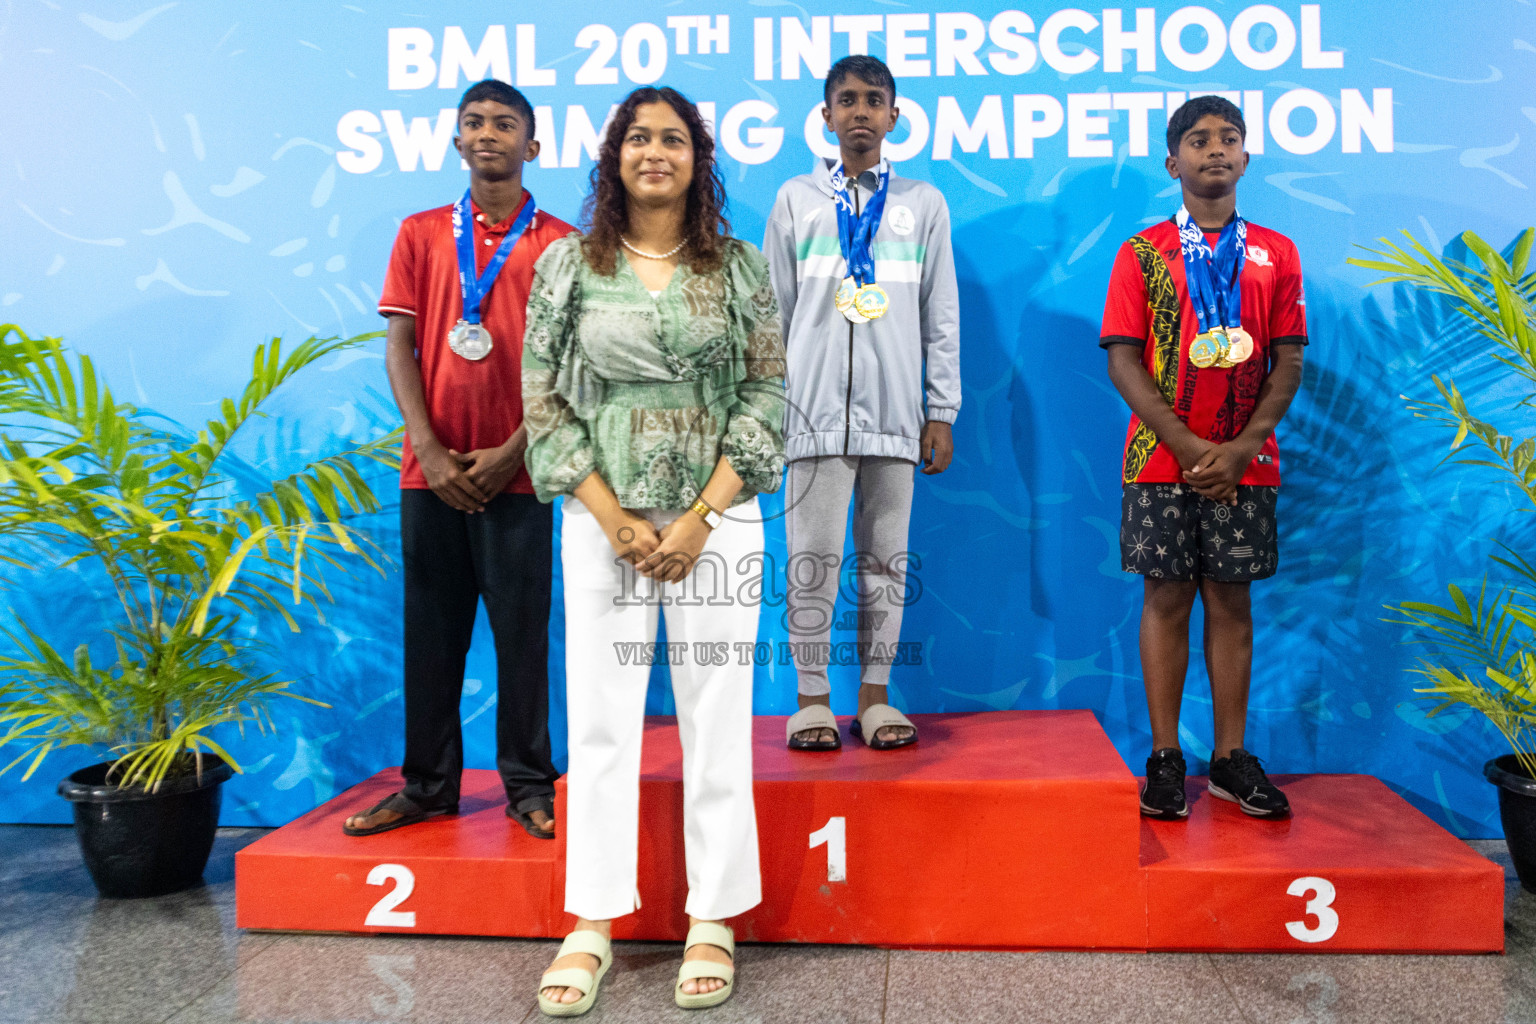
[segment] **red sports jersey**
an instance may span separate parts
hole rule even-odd
[[[1143,364],[1172,408],[1197,436],[1220,444],[1236,437],[1248,422],[1269,367],[1269,346],[1288,343],[1306,344],[1305,305],[1299,256],[1293,242],[1281,234],[1253,223],[1247,223],[1247,257],[1241,277],[1241,323],[1255,341],[1251,358],[1233,368],[1197,368],[1189,359],[1190,344],[1198,333],[1198,322],[1189,299],[1177,224],[1171,219],[1149,227],[1123,244],[1117,255],[1107,292],[1100,344],[1132,343],[1143,350]],[[1184,479],[1177,459],[1133,413],[1123,458],[1123,481],[1145,483],[1179,483]],[[1242,484],[1277,486],[1280,482],[1278,445],[1272,433],[1242,477]],[[1208,232],[1207,239],[1214,249],[1217,236]]]
[[[512,250],[482,304],[480,319],[493,338],[493,349],[483,360],[471,361],[451,351],[447,335],[461,316],[462,302],[452,224],[452,204],[413,215],[402,222],[391,256],[378,310],[383,315],[405,314],[416,318],[416,347],[432,431],[446,447],[463,453],[504,444],[522,423],[521,366],[526,309],[536,261],[550,243],[575,230],[568,224],[540,210]],[[477,273],[482,272],[522,208],[498,224],[486,225],[478,207],[471,201]],[[428,486],[407,437],[402,448],[401,488],[424,489]],[[534,491],[525,469],[521,469],[503,491],[530,494]]]

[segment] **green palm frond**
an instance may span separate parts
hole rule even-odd
[[[263,415],[263,404],[285,383],[318,360],[380,336],[377,332],[349,339],[311,338],[286,351],[277,337],[255,349],[250,377],[238,399],[227,399],[194,436],[152,424],[152,417],[114,398],[87,357],[71,353],[56,339],[35,339],[9,324],[0,327],[0,537],[63,566],[95,561],[113,584],[123,615],[113,632],[116,660],[100,665],[82,644],[67,658],[23,622],[8,635],[17,653],[0,658],[0,743],[21,749],[0,771],[24,763],[29,776],[52,750],[82,744],[106,746],[115,760],[111,775],[120,785],[153,786],[208,753],[231,759],[214,734],[226,727],[269,729],[268,701],[280,697],[316,703],[292,691],[293,683],[253,669],[260,645],[231,629],[240,616],[274,612],[294,632],[303,625],[292,609],[307,603],[318,617],[330,596],[325,573],[364,565],[382,572],[387,559],[358,521],[380,510],[366,471],[371,466],[398,468],[400,431],[323,457],[247,496],[222,461],[237,434]],[[15,550],[0,557],[25,565]]]
[[[1486,578],[1475,604],[1454,584],[1447,587],[1451,605],[1407,601],[1389,608],[1389,621],[1410,627],[1414,639],[1433,653],[1414,670],[1432,684],[1416,691],[1429,703],[1432,716],[1457,705],[1477,710],[1504,735],[1527,773],[1536,778],[1536,565],[1505,544],[1490,558],[1516,581],[1491,592]],[[1402,283],[1449,298],[1456,312],[1492,344],[1491,359],[1531,385],[1536,385],[1536,274],[1529,270],[1536,228],[1528,228],[1510,245],[1508,259],[1470,231],[1459,236],[1475,264],[1441,258],[1409,234],[1406,247],[1381,238],[1369,258],[1351,258],[1349,263],[1383,273],[1380,283]],[[1452,435],[1445,460],[1462,466],[1488,468],[1513,478],[1531,508],[1536,510],[1536,437],[1521,437],[1501,429],[1490,419],[1473,412],[1454,380],[1433,376],[1438,399],[1408,400],[1414,415],[1437,424]],[[1518,405],[1536,404],[1536,390],[1530,390]]]
[[[1462,233],[1461,241],[1480,263],[1479,269],[1439,257],[1410,235],[1407,248],[1382,238],[1377,249],[1365,248],[1374,259],[1350,258],[1349,263],[1385,274],[1377,283],[1405,283],[1452,299],[1456,311],[1472,323],[1479,334],[1493,343],[1493,359],[1536,386],[1536,275],[1528,271],[1536,228],[1528,228],[1518,236],[1507,259],[1472,232]],[[1462,465],[1489,468],[1511,475],[1536,510],[1536,438],[1518,438],[1473,413],[1453,380],[1432,377],[1439,399],[1408,401],[1416,416],[1438,423],[1453,432],[1448,460]]]

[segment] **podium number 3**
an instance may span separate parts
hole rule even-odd
[[[1306,920],[1286,922],[1285,928],[1291,936],[1301,942],[1316,943],[1327,941],[1335,935],[1339,924],[1339,916],[1331,906],[1337,894],[1334,885],[1323,877],[1307,876],[1298,878],[1291,882],[1287,890],[1288,895],[1300,897],[1312,895],[1305,905],[1305,914],[1317,918],[1316,926],[1309,926]]]
[[[365,926],[412,928],[416,927],[416,915],[414,911],[401,911],[394,909],[410,897],[414,889],[415,881],[413,872],[403,864],[380,864],[371,869],[366,884],[380,886],[394,881],[395,887],[384,895],[371,909],[365,919]]]
[[[822,828],[809,835],[809,850],[825,844],[827,848],[827,882],[847,882],[846,835],[846,819],[842,817],[832,817]]]

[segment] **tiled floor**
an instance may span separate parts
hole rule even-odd
[[[1351,1024],[1355,1022],[1474,1024],[1536,1021],[1536,897],[1518,890],[1500,842],[1475,844],[1480,851],[1505,864],[1508,884],[1506,956],[1404,957],[1337,955],[1256,955],[931,953],[843,947],[743,946],[739,990],[729,1004],[701,1015],[675,1009],[670,994],[678,950],[672,946],[623,943],[589,1021],[649,1021],[900,1024],[1012,1021],[1099,1024],[1238,1024]],[[150,901],[97,900],[68,828],[0,827],[0,1024],[192,1024],[196,1022],[514,1022],[543,1020],[533,1004],[533,986],[555,946],[541,941],[247,934],[233,927],[233,853],[260,832],[226,829],[219,838],[203,889]]]

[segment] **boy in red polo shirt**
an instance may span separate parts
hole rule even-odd
[[[497,765],[508,796],[507,813],[535,837],[553,838],[554,771],[547,728],[547,634],[552,568],[552,507],[538,501],[522,464],[526,441],[520,394],[524,316],[536,261],[548,245],[574,228],[540,210],[522,184],[523,165],[538,157],[533,110],[522,92],[491,79],[472,86],[460,99],[455,147],[470,169],[469,189],[458,203],[415,214],[402,222],[391,257],[378,311],[388,318],[386,369],[406,427],[401,474],[401,533],[405,595],[404,650],[405,744],[403,789],[344,823],[348,835],[371,835],[457,811],[463,755],[459,712],[465,663],[479,599],[484,598],[497,653]]]
[[[1121,247],[1112,271],[1101,333],[1111,379],[1133,412],[1124,456],[1121,543],[1123,569],[1145,577],[1139,644],[1154,744],[1140,801],[1143,815],[1170,820],[1186,818],[1185,769],[1178,734],[1192,604],[1198,593],[1205,609],[1205,655],[1216,725],[1208,791],[1257,818],[1288,816],[1289,803],[1244,745],[1253,637],[1249,583],[1274,574],[1278,559],[1276,507],[1280,478],[1275,430],[1299,387],[1306,330],[1300,261],[1294,244],[1282,234],[1245,222],[1236,210],[1236,186],[1248,166],[1244,121],[1236,105],[1220,97],[1203,95],[1182,105],[1169,119],[1167,170],[1182,186],[1184,204],[1176,216],[1139,232]]]

